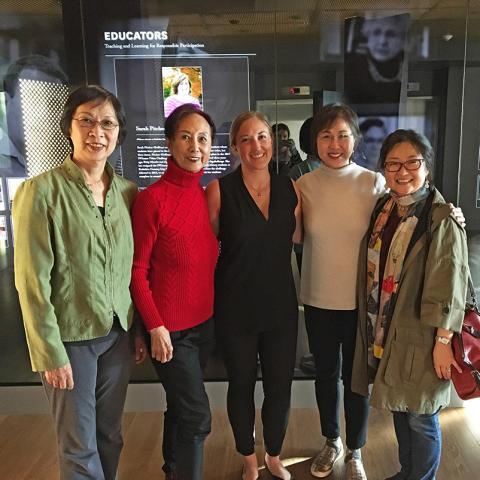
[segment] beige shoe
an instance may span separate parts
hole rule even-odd
[[[265,469],[274,480],[294,480],[294,478],[288,470],[280,463],[280,474],[281,476],[276,475],[271,471],[269,466],[267,462],[267,455],[265,455]]]
[[[351,455],[347,455],[345,459],[346,467],[345,480],[368,480],[364,469],[363,464],[361,457],[352,457]]]
[[[336,461],[343,456],[344,451],[342,442],[339,439],[337,444],[328,439],[327,440],[324,446],[314,459],[311,465],[310,471],[313,476],[321,478],[327,477],[332,471]]]

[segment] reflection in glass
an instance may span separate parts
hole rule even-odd
[[[28,178],[49,170],[61,164],[70,150],[68,142],[58,127],[61,117],[62,109],[68,94],[68,87],[60,83],[26,79],[20,79],[20,88],[21,104],[25,141],[25,155]]]
[[[58,63],[43,55],[35,54],[30,54],[17,59],[9,65],[3,82],[5,91],[5,111],[8,128],[8,135],[0,145],[1,171],[6,176],[23,176],[39,173],[36,169],[34,164],[35,160],[43,161],[51,155],[50,142],[50,126],[53,121],[56,129],[60,117],[51,118],[51,113],[58,110],[58,104],[66,98],[56,86],[64,87],[67,82],[67,77]],[[32,161],[28,165],[28,159],[33,156]]]
[[[355,160],[358,164],[373,171],[376,171],[382,144],[387,135],[398,129],[398,118],[395,116],[380,116],[376,117],[359,117],[359,126],[362,137],[356,151]]]
[[[0,249],[5,249],[8,245],[8,240],[6,228],[6,218],[3,214],[0,217]]]
[[[9,208],[11,211],[12,207],[12,204],[15,194],[17,190],[20,185],[26,179],[23,177],[16,177],[14,178],[7,178],[7,184],[8,200]]]
[[[479,30],[479,1],[458,0],[400,8],[404,4],[381,1],[360,2],[297,2],[294,7],[288,2],[247,2],[243,0],[233,3],[216,0],[204,3],[173,4],[156,0],[124,3],[123,9],[114,9],[106,2],[83,0],[83,16],[78,18],[78,29],[62,30],[62,8],[67,17],[77,2],[29,2],[21,0],[10,4],[22,5],[22,14],[7,12],[1,7],[0,73],[4,75],[9,65],[22,56],[40,54],[61,66],[65,66],[64,33],[70,44],[77,45],[76,31],[83,31],[88,58],[82,59],[80,49],[68,49],[69,63],[82,72],[84,59],[89,81],[98,81],[118,94],[126,108],[129,134],[114,166],[125,165],[124,174],[145,186],[154,181],[148,169],[153,165],[157,174],[159,158],[164,159],[166,149],[164,140],[158,140],[163,126],[163,96],[162,67],[202,66],[201,105],[213,117],[219,130],[218,145],[213,146],[207,181],[230,167],[228,134],[231,120],[242,111],[252,107],[266,112],[271,124],[282,122],[287,123],[297,146],[300,125],[314,113],[312,95],[294,97],[287,88],[293,86],[309,86],[311,92],[323,92],[321,104],[339,100],[346,90],[344,47],[348,54],[366,54],[367,48],[376,51],[373,40],[394,35],[386,28],[373,30],[369,44],[360,19],[354,31],[357,42],[348,43],[352,38],[345,31],[345,19],[354,15],[369,19],[394,14],[410,14],[404,60],[410,86],[406,107],[397,126],[424,132],[435,147],[440,176],[436,181],[451,200],[455,198],[460,129],[464,107],[468,118],[463,124],[463,160],[462,171],[465,181],[461,189],[462,208],[480,206],[478,115],[478,68],[475,63],[480,54],[474,37]],[[123,30],[138,31],[151,29],[168,32],[168,40],[154,41],[155,48],[126,50],[104,47],[104,32]],[[7,372],[0,379],[6,381],[34,380],[26,360],[21,362],[16,351],[7,359],[10,364],[27,366],[24,374]],[[383,120],[389,131],[397,127],[388,125],[392,114],[374,106],[369,109],[354,107],[362,120],[377,118]],[[21,324],[20,315],[12,306],[0,305],[14,325]],[[1,280],[1,286],[10,289],[5,295],[12,300],[16,295],[12,277]],[[304,331],[299,337],[297,357],[309,352]],[[478,210],[467,212],[468,225],[478,227]],[[20,164],[19,171],[3,173],[5,177],[26,176],[25,167]],[[469,38],[464,34],[468,3],[472,6],[469,17]],[[11,198],[3,180],[4,201],[7,211]],[[468,60],[473,61],[462,77],[465,47]],[[465,79],[466,103],[462,103],[462,83]],[[393,74],[378,72],[387,79],[399,73],[392,67]],[[372,53],[380,63],[387,53]],[[349,80],[356,82],[359,74],[357,70]],[[150,378],[136,371],[134,378]],[[35,5],[36,12],[29,12],[27,5]],[[140,172],[137,166],[140,160],[144,163]],[[358,145],[359,154],[364,153],[363,146]],[[0,91],[0,129],[2,95]],[[14,122],[18,130],[22,119]],[[113,39],[105,43],[123,43]],[[304,326],[302,320],[299,324],[301,333]],[[2,355],[0,364],[7,364]]]
[[[406,70],[405,53],[409,15],[405,14],[380,18],[366,19],[359,17],[348,19],[345,23],[346,44],[345,49],[345,92],[349,100],[353,103],[399,103],[402,85],[406,80]]]
[[[5,201],[3,187],[3,183],[1,177],[0,179],[0,211],[6,210],[5,209]]]

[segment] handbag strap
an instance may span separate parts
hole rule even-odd
[[[468,275],[468,284],[471,300],[471,304],[472,308],[478,312],[479,310],[478,302],[476,294],[475,289],[471,275],[470,269],[469,268]]]

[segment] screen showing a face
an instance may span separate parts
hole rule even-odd
[[[359,117],[359,125],[361,134],[361,138],[357,149],[355,161],[360,165],[373,171],[377,171],[377,164],[379,159],[381,147],[386,137],[398,128],[398,116],[368,116],[366,117]]]
[[[187,103],[195,105],[202,110],[203,104],[202,71],[202,66],[180,66],[178,67],[162,67],[162,78],[164,106],[164,117],[167,118],[175,108]]]
[[[164,133],[165,120],[175,108],[187,103],[193,104],[207,113],[216,125],[216,133],[211,152],[210,159],[201,180],[202,185],[206,185],[211,180],[232,170],[233,158],[230,153],[228,133],[232,119],[241,112],[249,109],[249,85],[248,81],[249,63],[248,57],[228,56],[202,56],[155,58],[139,58],[135,56],[126,56],[114,60],[114,68],[117,93],[125,111],[128,134],[121,147],[122,155],[121,171],[125,177],[133,181],[141,188],[148,186],[159,178],[165,170],[170,153]],[[146,85],[145,89],[133,88],[139,84]]]
[[[368,19],[363,17],[356,17],[348,18],[345,22],[345,69],[344,73],[345,85],[345,93],[349,102],[358,104],[381,103],[395,104],[400,102],[402,90],[406,88],[407,70],[407,63],[404,58],[407,44],[407,32],[409,21],[409,14],[398,15]]]

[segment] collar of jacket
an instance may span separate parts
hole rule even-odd
[[[76,163],[72,160],[71,155],[68,155],[62,165],[62,168],[68,177],[74,181],[81,184],[81,185],[86,186],[85,179],[83,174],[81,170]],[[116,175],[114,170],[107,160],[105,165],[105,169],[108,175],[112,183]]]
[[[451,210],[448,204],[446,204],[445,200],[438,190],[434,187],[430,187],[432,188],[433,196],[432,202],[431,229],[434,230],[443,219],[450,215]],[[375,206],[370,219],[370,226],[369,230],[370,232],[376,219],[380,211],[383,207],[390,197],[389,192],[382,197],[378,200]],[[456,220],[454,216],[453,218]]]

